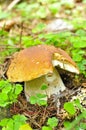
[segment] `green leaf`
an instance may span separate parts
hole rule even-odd
[[[37,12],[36,11],[36,16],[39,18],[45,18],[47,15],[46,7],[44,6],[40,6]]]
[[[23,89],[23,87],[21,85],[17,84],[16,83],[15,93],[16,95],[20,94]]]
[[[80,54],[76,53],[78,54],[73,54],[73,60],[77,62],[80,62],[83,58]]]
[[[86,119],[86,110],[82,110],[84,111],[82,113],[84,118]]]
[[[81,29],[80,29],[76,31],[76,34],[80,36],[86,36],[86,31]]]
[[[85,55],[85,51],[80,49],[76,49],[72,50],[72,56],[74,60],[74,61],[81,62],[79,61],[83,60],[83,56]]]
[[[39,93],[35,95],[40,99],[46,98],[48,96],[46,94],[42,94]]]
[[[10,13],[0,10],[0,19],[4,19],[10,16]]]
[[[71,102],[67,102],[64,104],[64,108],[70,115],[74,115],[76,112],[76,110],[73,103]]]
[[[41,86],[41,90],[45,90],[49,87],[45,84],[44,84]]]
[[[44,94],[38,94],[35,96],[31,96],[30,99],[30,103],[33,104],[43,105],[47,105],[47,100],[42,98],[46,98],[46,95]]]
[[[59,11],[61,6],[59,2],[54,2],[56,3],[49,4],[49,8],[52,13],[55,14]]]
[[[9,119],[5,118],[4,119],[0,121],[0,126],[6,126],[8,122]]]
[[[14,128],[13,119],[9,119],[7,125],[5,126],[6,128],[6,130],[13,130]]]
[[[23,115],[17,114],[19,115],[15,115],[13,116],[14,124],[14,130],[18,130],[20,127],[22,125],[26,123],[27,118]]]
[[[82,62],[83,65],[86,65],[86,59],[83,59]]]
[[[19,121],[23,123],[25,123],[27,119],[24,115],[17,114],[19,115],[14,115],[13,118],[16,122],[20,122]]]
[[[55,117],[51,117],[53,118],[49,118],[47,124],[48,125],[52,128],[56,127],[58,123],[58,119]]]
[[[71,122],[67,121],[64,122],[64,127],[66,128],[70,126]]]
[[[4,93],[8,94],[12,89],[12,88],[11,84],[6,84],[10,86],[8,86],[3,88],[2,91]]]
[[[0,92],[0,100],[5,101],[9,98],[8,97],[6,93],[2,92],[1,94]]]
[[[82,111],[83,109],[82,104],[81,106],[80,101],[81,100],[77,99],[73,101],[75,102],[74,103],[76,106],[77,107]]]
[[[70,39],[71,43],[72,43],[74,48],[85,48],[86,46],[86,37],[82,36],[84,37],[74,37],[76,38],[72,37]]]
[[[0,126],[4,127],[1,129],[8,130],[13,130],[13,120],[12,119],[8,119],[6,118],[2,120],[1,119]]]
[[[30,103],[32,104],[36,104],[38,99],[36,96],[30,96]]]
[[[81,122],[80,124],[80,128],[83,130],[85,130],[86,128],[86,123]]]
[[[21,130],[32,130],[32,129],[29,124],[25,124],[23,125],[18,129]]]
[[[33,33],[42,32],[45,27],[45,24],[43,23],[39,23],[32,31]]]
[[[43,125],[42,130],[52,130],[52,128],[48,126],[44,126]]]
[[[47,103],[47,100],[41,100],[43,99],[37,101],[38,105],[43,106],[45,105],[46,107]]]

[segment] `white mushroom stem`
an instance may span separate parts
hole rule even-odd
[[[60,91],[64,91],[65,90],[65,86],[56,68],[54,68],[54,70],[52,74],[48,74],[35,79],[30,81],[25,82],[25,87],[24,85],[25,89],[24,87],[25,94],[27,101],[29,101],[29,97],[38,94],[36,93],[47,94],[48,98],[49,97],[52,95],[56,95],[60,93]],[[49,87],[45,90],[41,90],[41,87],[43,83],[47,85]]]

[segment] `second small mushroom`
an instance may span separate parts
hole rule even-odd
[[[60,93],[60,91],[64,91],[65,90],[65,86],[63,82],[57,69],[56,66],[60,67],[60,68],[74,73],[79,74],[79,71],[75,63],[65,51],[59,48],[53,47],[55,46],[43,45],[36,45],[38,46],[33,46],[29,48],[22,50],[21,51],[14,54],[11,60],[11,62],[8,68],[7,72],[7,76],[9,80],[9,81],[14,82],[25,82],[24,89],[25,95],[28,101],[30,96],[32,96],[38,93],[46,93],[49,98],[52,94],[53,95]],[[45,91],[41,89],[42,84],[44,84],[45,83],[48,87]]]

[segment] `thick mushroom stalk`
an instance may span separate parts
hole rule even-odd
[[[9,81],[14,82],[25,82],[25,87],[24,85],[25,91],[25,95],[27,99],[28,102],[29,98],[29,97],[34,95],[37,93],[46,93],[48,96],[49,98],[52,94],[53,95],[60,93],[60,91],[64,91],[65,87],[56,68],[54,67],[58,66],[62,69],[75,73],[79,74],[79,71],[75,63],[67,53],[63,50],[59,48],[53,47],[55,46],[43,45],[37,45],[39,46],[35,46],[22,50],[21,51],[14,54],[10,62],[10,64],[7,71],[7,76],[9,80]],[[41,87],[44,82],[48,87],[45,91],[41,90]]]
[[[49,97],[52,95],[56,95],[60,94],[60,91],[64,91],[66,87],[65,86],[56,68],[54,68],[53,73],[50,73],[40,77],[32,80],[30,81],[25,82],[25,90],[24,90],[26,95],[27,101],[29,101],[29,97],[33,95],[36,95],[38,93],[45,94]],[[41,90],[41,86],[43,85],[44,82],[47,86],[47,89],[43,90]]]

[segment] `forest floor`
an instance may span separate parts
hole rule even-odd
[[[47,2],[43,3],[42,1],[38,3],[42,8],[39,7],[36,2],[25,0],[24,1],[20,1],[14,5],[12,6],[14,7],[9,6],[12,1],[9,1],[1,2],[0,11],[0,66],[0,80],[4,79],[5,80],[7,79],[6,74],[6,72],[8,68],[8,62],[10,59],[13,53],[22,49],[35,45],[40,44],[40,42],[43,43],[50,45],[54,45],[63,49],[69,53],[69,54],[75,61],[80,70],[80,75],[72,74],[69,72],[64,71],[61,73],[61,77],[66,87],[66,90],[58,96],[57,102],[54,102],[53,96],[51,96],[48,100],[48,105],[46,106],[40,106],[37,104],[32,104],[29,102],[27,102],[24,93],[24,91],[19,95],[17,103],[13,103],[10,107],[10,115],[21,114],[25,115],[28,119],[27,122],[30,122],[29,123],[33,129],[37,129],[38,130],[42,128],[42,126],[45,126],[48,119],[48,118],[55,117],[59,120],[58,126],[55,127],[54,130],[64,130],[64,121],[66,121],[73,122],[78,115],[83,112],[77,107],[76,108],[76,112],[74,115],[70,115],[67,111],[64,110],[64,103],[67,102],[71,102],[76,99],[79,99],[80,103],[85,110],[86,106],[86,37],[86,1],[78,0],[72,1],[68,3],[69,2],[63,2],[61,5],[61,1],[57,2],[51,6],[53,2]],[[80,120],[77,125],[77,123],[71,128],[68,130],[79,130],[76,126],[80,124]],[[77,45],[79,47],[76,47],[76,42],[78,42],[79,46]],[[86,123],[86,119],[83,120],[85,121],[81,121]],[[51,33],[54,35],[49,35],[47,34]],[[57,11],[56,5],[58,6],[58,10]],[[79,36],[78,38],[74,37],[78,35]],[[82,38],[82,40],[80,44],[79,43]],[[44,9],[46,9],[45,13]],[[24,85],[23,82],[22,85]],[[78,57],[80,58],[75,58]]]

